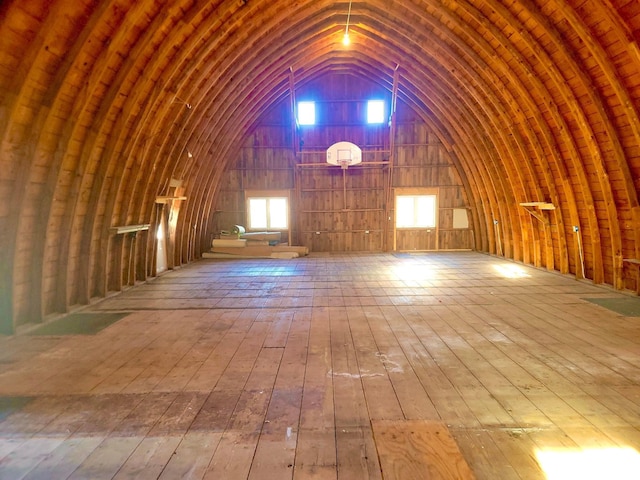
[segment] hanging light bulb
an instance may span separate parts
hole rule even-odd
[[[342,42],[344,46],[350,46],[349,27],[351,8],[351,0],[349,2],[347,21],[346,24],[345,31]]]

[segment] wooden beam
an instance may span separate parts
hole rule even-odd
[[[389,149],[389,156],[387,174],[387,180],[385,186],[385,209],[383,243],[383,249],[389,252],[389,231],[395,232],[395,228],[391,228],[390,222],[394,222],[390,214],[392,210],[391,205],[393,201],[392,195],[393,179],[393,171],[395,159],[395,140],[397,125],[397,113],[396,115],[399,78],[399,65],[397,64],[393,73],[393,82],[390,108]],[[393,249],[395,249],[395,237],[393,240]]]
[[[140,231],[149,230],[150,224],[139,224],[135,225],[112,226],[110,229],[111,232],[118,235],[122,234],[131,233],[135,233]]]
[[[292,148],[295,156],[299,152],[300,148],[298,136],[298,130],[297,111],[295,89],[295,80],[293,67],[289,67],[289,90],[290,102],[291,124],[291,130]]]

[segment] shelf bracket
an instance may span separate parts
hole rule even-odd
[[[549,226],[549,221],[546,215],[541,212],[555,210],[555,206],[551,203],[545,202],[523,202],[518,205],[523,207],[534,217],[541,222],[546,226]]]

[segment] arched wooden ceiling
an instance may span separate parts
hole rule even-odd
[[[430,124],[455,159],[474,205],[478,249],[581,276],[581,261],[587,278],[622,288],[623,258],[640,258],[638,190],[640,186],[640,5],[636,0],[353,0],[350,21],[351,47],[341,45],[349,5],[348,1],[303,0],[164,0],[5,0],[0,6],[0,209],[2,249],[0,306],[7,326],[36,321],[107,294],[109,269],[121,252],[109,242],[109,226],[150,223],[156,196],[167,194],[170,178],[182,179],[186,201],[177,230],[183,236],[191,234],[183,225],[194,225],[203,250],[221,172],[232,162],[252,126],[270,107],[288,97],[291,89],[333,71],[374,79],[391,91],[396,70],[398,96]],[[531,201],[553,202],[549,226],[529,214],[519,203]],[[137,255],[150,256],[144,248]]]

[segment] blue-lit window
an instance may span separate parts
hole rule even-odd
[[[382,100],[369,100],[367,103],[367,124],[380,124],[385,122],[385,102]]]
[[[299,101],[298,104],[298,125],[315,125],[316,121],[315,102],[311,101]]]

